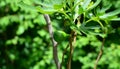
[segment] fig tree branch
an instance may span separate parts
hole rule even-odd
[[[60,65],[58,57],[57,44],[57,43],[54,38],[53,31],[52,27],[51,20],[48,14],[44,14],[44,17],[46,21],[48,28],[48,29],[50,36],[53,46],[53,56],[57,69],[60,69]]]
[[[94,69],[97,69],[98,62],[100,59],[102,55],[103,51],[104,44],[105,40],[105,38],[103,38],[102,45],[100,49],[100,51],[97,57],[95,64]]]
[[[67,51],[68,47],[69,49],[69,43],[64,50],[63,52],[61,65],[61,69],[62,69],[62,65],[64,61],[64,56]]]
[[[74,46],[76,41],[76,37],[77,33],[74,31],[71,32],[70,42],[69,40],[70,48],[70,52],[68,61],[67,65],[67,69],[71,69],[71,62],[74,49]]]

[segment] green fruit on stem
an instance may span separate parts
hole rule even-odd
[[[66,39],[70,36],[63,31],[57,31],[55,32],[54,33],[54,39],[59,43],[61,43],[63,41],[68,40]]]

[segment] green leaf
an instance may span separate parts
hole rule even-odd
[[[120,14],[120,9],[116,9],[118,10],[115,10],[111,12],[105,14],[99,17],[102,19],[109,18],[107,17],[112,17],[118,14]]]
[[[82,23],[80,27],[80,31],[84,33],[84,34],[88,34],[89,33],[87,29],[85,27],[85,23]]]
[[[111,4],[107,6],[102,8],[99,12],[102,13],[108,10],[108,8],[109,10],[112,5],[113,4]]]
[[[21,0],[18,4],[18,6],[19,6],[24,9],[27,10],[32,11],[36,11],[36,8],[33,6],[26,4],[22,1]]]
[[[97,5],[98,7],[98,5],[101,1],[102,0],[97,0],[93,5],[89,7],[87,11],[94,9]]]
[[[9,56],[10,60],[13,60],[11,61],[15,60],[16,57],[15,54],[9,53]]]
[[[52,7],[51,2],[42,2],[39,0],[34,0],[35,3],[44,7]]]
[[[16,45],[18,41],[19,37],[15,36],[17,37],[15,37],[12,39],[6,41],[6,44],[9,45],[11,44]]]
[[[98,17],[104,15],[107,10],[111,8],[109,7],[113,6],[111,4],[105,7],[102,7],[102,9],[99,7],[97,7],[96,12],[96,16]]]
[[[54,7],[54,9],[59,10],[63,7],[62,3],[61,5],[55,4]]]
[[[38,4],[40,4],[41,6],[38,6],[36,8],[38,12],[43,13],[43,14],[51,14],[59,10],[64,6],[62,5],[62,1],[54,1],[54,0],[51,1],[51,0],[47,2],[45,1],[45,2],[38,2],[38,1],[35,1],[35,2],[38,2]],[[41,7],[42,6],[42,7]]]
[[[89,26],[91,27],[86,27],[86,29],[100,29],[102,27],[98,26]]]
[[[82,6],[84,10],[87,8],[91,1],[92,0],[84,0],[83,5]]]
[[[120,21],[120,18],[112,18],[114,19],[110,19],[113,21]]]
[[[12,44],[12,40],[7,40],[6,43],[6,45],[8,45]]]
[[[78,13],[81,14],[84,12],[83,8],[81,7],[80,6]]]
[[[81,33],[77,26],[75,25],[71,25],[70,28],[75,31],[79,34],[81,35]]]
[[[24,26],[20,25],[18,28],[17,32],[15,33],[18,35],[19,35],[23,34],[25,30]]]
[[[40,16],[40,13],[38,17],[34,19],[33,23],[36,23],[40,25],[46,25],[46,22],[43,15],[41,14]]]
[[[38,12],[45,14],[51,14],[57,11],[53,8],[45,8],[38,6],[36,8]]]
[[[99,26],[90,26],[86,27],[86,24],[88,23],[82,23],[80,27],[80,31],[87,35],[97,35],[101,36],[103,33],[100,32],[103,30],[99,30],[102,28]]]
[[[16,11],[20,8],[15,4],[17,3],[13,3],[12,2],[11,7],[13,11]]]
[[[42,37],[46,36],[47,32],[44,30],[38,30],[37,33]]]

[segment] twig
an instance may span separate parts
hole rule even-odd
[[[76,33],[73,29],[71,32],[70,42],[69,40],[70,48],[70,53],[67,65],[67,69],[71,69],[71,61],[74,49],[74,46],[76,41],[77,31]],[[80,25],[80,21],[78,20],[81,20],[81,16],[82,15],[78,16],[76,20],[74,22],[76,26],[77,24],[78,28]]]
[[[69,43],[64,50],[63,53],[62,58],[61,67],[60,65],[61,69],[62,69],[63,59],[64,61],[64,56],[69,46]]]
[[[69,40],[70,48],[70,53],[67,65],[67,69],[71,69],[71,61],[73,53],[74,47],[73,47],[76,41],[76,37],[77,33],[74,31],[71,32],[70,42]]]
[[[73,52],[73,48],[71,40],[70,42],[70,52],[68,61],[67,65],[67,69],[71,69],[71,61]]]
[[[95,69],[97,69],[98,62],[100,59],[102,55],[103,51],[104,44],[105,40],[105,38],[103,38],[102,45],[100,49],[100,51],[96,60],[96,62],[94,68]]]
[[[53,35],[54,37],[53,32],[50,18],[48,14],[44,14],[44,17],[48,26],[48,30],[50,34],[50,36],[53,46],[53,56],[57,69],[60,69],[60,65],[61,66],[59,62],[58,55],[57,47],[57,43],[54,38]]]

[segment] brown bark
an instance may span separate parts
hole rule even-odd
[[[60,65],[58,57],[57,44],[57,43],[54,38],[53,35],[54,37],[53,32],[52,26],[50,18],[48,14],[44,14],[44,17],[46,21],[48,28],[48,29],[50,36],[53,46],[53,56],[57,69],[60,69]]]

